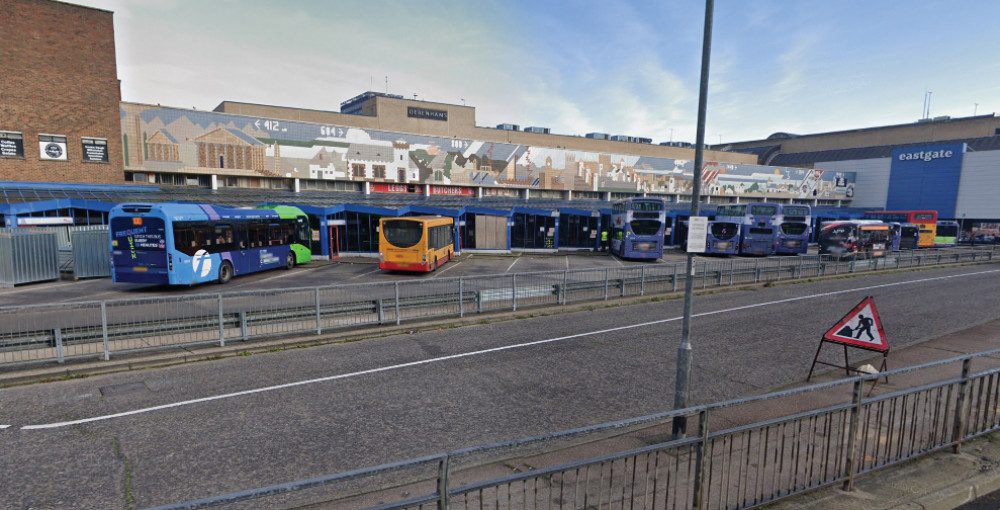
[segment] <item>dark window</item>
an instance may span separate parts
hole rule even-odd
[[[655,235],[659,234],[662,223],[657,220],[635,220],[630,223],[631,230],[635,235],[644,236]]]
[[[738,233],[738,226],[736,223],[726,222],[713,222],[710,227],[711,235],[718,240],[726,241],[732,239]]]
[[[387,220],[383,222],[383,235],[388,243],[399,248],[409,248],[414,246],[421,241],[423,234],[423,226],[421,222],[410,220]]]

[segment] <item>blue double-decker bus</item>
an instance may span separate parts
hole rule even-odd
[[[227,284],[233,276],[282,267],[290,269],[296,265],[311,260],[311,235],[308,218],[299,208],[288,206],[269,206],[257,208],[231,208],[201,204],[171,203],[127,203],[114,206],[109,214],[112,281],[151,284],[189,285],[211,281]]]
[[[720,205],[716,210],[713,221],[722,221],[740,224],[740,240],[738,253],[742,255],[770,255],[775,253],[775,246],[777,242],[777,226],[776,222],[779,210],[779,203],[753,202],[752,203]]]
[[[705,253],[719,255],[732,255],[737,254],[740,242],[740,224],[732,221],[717,220],[713,221],[709,220],[707,228],[707,232]]]
[[[807,254],[811,222],[811,209],[808,205],[790,204],[780,204],[777,217],[775,222],[777,226],[776,231],[777,238],[775,246],[775,254]]]
[[[663,238],[666,219],[666,203],[662,198],[652,197],[632,197],[627,199],[617,201],[612,204],[610,243],[611,252],[622,258],[633,259],[657,259],[663,256]]]

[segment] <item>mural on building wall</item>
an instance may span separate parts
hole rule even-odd
[[[131,104],[122,104],[122,127],[127,171],[201,173],[324,180],[368,181],[386,183],[611,192],[691,193],[694,162],[686,160],[519,145],[374,130]],[[782,198],[851,199],[856,174],[808,169],[708,162],[702,174],[703,194]]]

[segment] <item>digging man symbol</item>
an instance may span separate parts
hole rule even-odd
[[[874,323],[873,319],[869,317],[865,317],[863,314],[859,314],[859,323],[855,330],[855,334],[854,338],[860,339],[862,333],[867,333],[869,340],[874,340],[874,337],[871,332],[871,328]]]

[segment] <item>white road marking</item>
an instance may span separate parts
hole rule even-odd
[[[34,430],[58,428],[130,416],[201,403],[332,381],[368,375],[469,357],[581,338],[613,332],[644,327],[682,320],[683,317],[674,317],[660,320],[540,340],[405,363],[349,373],[277,385],[177,402],[119,413],[61,422],[22,426],[21,430]],[[691,318],[702,317],[780,304],[884,288],[969,276],[978,276],[1000,272],[1000,269],[987,271],[868,286],[784,299],[695,314]]]
[[[452,261],[451,263],[445,264],[444,268],[434,272],[434,273],[431,277],[432,279],[462,263],[460,262]]]
[[[359,278],[382,271],[380,268],[377,268],[373,270],[365,273],[360,274],[350,278],[351,279],[355,279]]]
[[[12,426],[10,425],[0,425],[0,430],[9,428]]]
[[[513,267],[520,259],[519,257],[517,258],[515,258],[515,259],[507,269],[506,272],[509,272]]]

